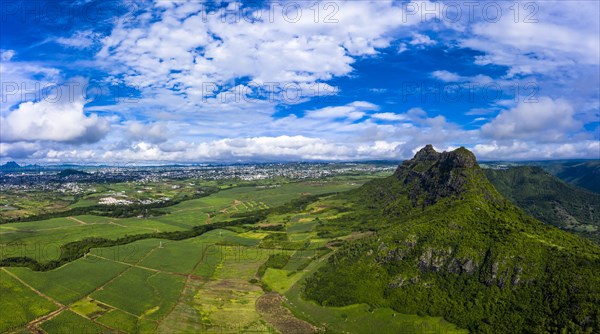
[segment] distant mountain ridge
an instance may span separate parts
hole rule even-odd
[[[531,161],[517,162],[506,162],[498,161],[485,163],[486,167],[493,169],[504,169],[512,167],[524,166],[539,167],[566,182],[575,186],[600,194],[600,160],[586,160],[576,159],[574,160]]]
[[[600,243],[600,195],[572,185],[563,181],[540,167],[530,166],[519,166],[506,169],[488,169],[484,170],[487,177],[497,190],[508,199],[534,217],[544,222],[588,238]]]
[[[475,333],[567,332],[569,333],[600,331],[600,247],[589,241],[540,222],[530,217],[503,197],[488,180],[471,152],[463,148],[450,152],[439,153],[429,145],[418,152],[413,159],[403,162],[392,176],[370,182],[340,197],[351,202],[353,211],[340,222],[361,222],[358,229],[377,229],[376,235],[347,243],[329,259],[328,263],[306,281],[305,295],[323,305],[340,306],[358,303],[366,303],[375,307],[390,307],[402,313],[443,316],[450,321]]]
[[[596,160],[594,161],[590,161],[578,163],[568,163],[563,165],[562,168],[550,169],[551,173],[554,169],[556,176],[574,185],[587,189],[596,193],[600,193],[600,161]]]
[[[7,171],[5,172],[12,171],[16,171],[23,167],[20,166],[20,165],[13,161],[10,161],[1,166],[0,167],[0,171]]]

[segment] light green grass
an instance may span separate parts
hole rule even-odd
[[[96,319],[96,321],[114,329],[122,332],[129,333],[136,333],[138,330],[138,318],[134,316],[121,311],[116,309],[113,309],[106,313]]]
[[[103,333],[107,332],[107,329],[71,311],[65,310],[55,317],[42,324],[41,328],[49,334],[68,334],[81,333],[90,334]]]
[[[4,332],[24,325],[30,321],[58,309],[55,304],[40,296],[26,286],[19,282],[4,271],[0,269],[0,332]]]
[[[82,221],[91,221],[97,218],[101,223],[80,224],[65,218],[27,223],[17,223],[1,225],[7,230],[14,229],[9,233],[0,234],[0,244],[7,245],[0,249],[1,258],[26,256],[42,262],[57,259],[60,254],[60,245],[90,237],[100,237],[110,239],[116,239],[128,234],[132,235],[145,233],[181,230],[188,229],[169,225],[148,219],[127,218],[110,220],[113,224],[106,223],[106,217],[82,216]],[[42,228],[46,223],[50,224],[48,229]],[[27,229],[34,226],[40,227],[34,230]]]
[[[98,302],[90,298],[84,298],[70,305],[69,307],[72,311],[88,318],[95,318],[105,313],[111,308]]]
[[[54,299],[67,304],[84,297],[114,277],[127,268],[125,265],[101,259],[88,257],[80,259],[54,270],[46,272],[35,272],[27,268],[7,268],[7,269],[38,290]]]
[[[101,290],[96,291],[90,296],[108,305],[113,306],[138,316],[143,316],[153,319],[159,319],[167,313],[174,305],[184,284],[185,278],[180,276],[163,274],[137,268],[131,268],[125,272]]]
[[[280,269],[268,268],[265,273],[262,279],[272,290],[277,292],[283,295],[301,276],[291,271]]]

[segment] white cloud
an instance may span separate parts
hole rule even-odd
[[[120,160],[125,159],[155,161],[220,161],[224,160],[233,161],[267,160],[272,159],[287,159],[291,160],[304,159],[320,160],[339,159],[352,156],[352,152],[346,147],[332,144],[322,139],[299,136],[280,136],[274,137],[229,138],[200,143],[195,145],[190,143],[182,144],[186,148],[167,152],[163,151],[159,146],[144,142],[136,143],[126,150],[119,152],[106,152],[102,157],[108,161],[116,159]]]
[[[6,50],[0,49],[0,59],[3,61],[9,61],[13,58],[16,53],[14,50]]]
[[[415,46],[428,46],[435,45],[437,41],[432,40],[429,36],[418,33],[413,33],[413,37],[409,44]]]
[[[64,103],[53,103],[46,100],[36,102],[26,102],[19,105],[17,109],[1,119],[1,138],[3,142],[19,142],[46,141],[80,143],[90,143],[99,141],[108,132],[108,122],[94,114],[85,116],[83,109],[85,104],[80,100]]]
[[[13,57],[15,53],[10,50],[2,53],[2,62],[0,62],[0,77],[2,80],[2,103],[0,103],[0,112],[5,113],[9,111],[12,107],[29,99],[41,99],[43,88],[55,85],[62,79],[60,70],[35,62],[15,62]]]
[[[431,73],[432,77],[441,81],[446,82],[462,82],[460,83],[468,82],[472,83],[485,84],[493,82],[493,80],[491,77],[483,75],[469,76],[462,76],[455,73],[443,70],[439,70]]]
[[[541,97],[537,103],[521,103],[512,109],[501,112],[498,116],[488,123],[482,126],[481,131],[484,137],[496,139],[534,139],[538,141],[563,141],[567,138],[574,132],[581,130],[583,124],[575,118],[575,112],[573,108],[566,100],[562,99],[553,100],[547,97]]]
[[[135,141],[146,141],[154,144],[166,142],[170,136],[170,132],[165,124],[161,123],[143,124],[139,122],[130,122],[127,128],[128,134],[130,138]]]
[[[40,145],[37,143],[21,142],[11,143],[0,141],[0,157],[7,157],[13,159],[24,159],[29,158],[41,149]]]
[[[55,39],[56,42],[62,45],[66,46],[70,48],[81,49],[86,49],[91,47],[98,43],[100,39],[100,34],[94,32],[90,30],[85,30],[83,31],[79,31],[69,37],[60,37]]]
[[[503,143],[497,141],[493,141],[489,143],[477,144],[472,148],[478,159],[489,160],[524,160],[547,159],[560,159],[589,158],[600,159],[600,143],[596,140],[583,140],[570,143],[533,143],[520,140],[510,140]]]
[[[368,102],[362,101],[356,101],[344,106],[327,107],[320,109],[309,111],[307,111],[305,117],[315,119],[337,119],[342,118],[352,120],[356,120],[360,119],[366,115],[366,111],[374,110],[378,110],[378,106]]]
[[[477,64],[482,65],[492,64],[509,66],[508,77],[523,74],[527,75],[539,73],[551,75],[559,67],[572,67],[585,64],[598,65],[600,54],[600,30],[597,15],[599,8],[598,2],[590,1],[570,1],[568,2],[547,2],[536,4],[538,11],[534,17],[538,21],[530,23],[524,22],[525,17],[519,17],[519,22],[514,22],[514,15],[503,15],[498,22],[480,22],[473,25],[471,31],[473,35],[461,41],[461,46],[485,52],[485,55],[477,57]],[[511,13],[512,3],[504,3],[506,13]]]
[[[371,115],[371,118],[387,121],[400,121],[405,120],[408,118],[406,116],[389,112],[384,112],[386,113],[376,113]]]
[[[142,88],[160,89],[173,89],[189,98],[197,98],[197,93],[208,83],[217,83],[233,87],[232,81],[238,78],[247,78],[261,84],[269,82],[290,83],[309,85],[350,74],[356,57],[376,54],[378,49],[387,47],[392,39],[391,35],[396,29],[420,24],[420,18],[411,17],[403,21],[402,6],[387,1],[366,1],[334,2],[339,8],[335,17],[338,23],[324,23],[322,18],[316,23],[309,7],[312,3],[298,2],[304,13],[297,22],[290,23],[278,10],[273,17],[253,22],[242,19],[231,22],[224,21],[218,13],[204,13],[201,4],[159,2],[153,12],[155,16],[145,15],[132,23],[120,22],[108,37],[103,39],[103,47],[96,57],[116,74],[125,72],[125,81]],[[416,39],[426,44],[432,43],[426,37],[414,35]],[[240,4],[229,4],[234,7]]]
[[[444,71],[436,71],[432,72],[432,76],[437,79],[446,82],[457,82],[462,80],[462,77],[458,75],[458,74],[443,70]]]
[[[397,53],[400,54],[406,51],[408,51],[408,48],[406,43],[400,43],[398,47]]]

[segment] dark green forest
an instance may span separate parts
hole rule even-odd
[[[484,170],[487,177],[497,190],[505,197],[535,218],[545,223],[558,227],[600,243],[600,195],[566,183],[539,167],[522,166],[505,169],[488,169]]]

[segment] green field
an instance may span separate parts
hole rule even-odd
[[[339,192],[355,188],[365,181],[352,180],[312,181],[282,184],[275,187],[242,186],[225,189],[206,197],[186,201],[161,209],[162,215],[143,218],[116,218],[88,215],[0,225],[3,258],[26,256],[42,262],[57,259],[61,254],[61,246],[69,242],[91,237],[115,239],[130,235],[189,230],[194,227],[230,221],[263,212],[268,213],[257,222],[214,229],[194,237],[181,240],[171,240],[152,237],[116,246],[89,249],[85,257],[74,260],[50,271],[36,271],[21,267],[4,268],[0,271],[2,295],[11,297],[0,300],[1,310],[11,309],[14,316],[2,319],[0,331],[12,329],[26,331],[27,324],[50,333],[96,333],[108,331],[134,333],[175,332],[256,332],[274,333],[281,329],[270,323],[256,308],[258,299],[270,290],[288,297],[287,306],[297,321],[307,321],[317,328],[334,332],[368,332],[375,329],[382,334],[410,326],[419,334],[438,328],[454,333],[454,327],[441,319],[399,314],[389,309],[372,309],[365,305],[353,305],[341,308],[319,306],[302,298],[301,289],[303,280],[332,254],[343,239],[361,237],[350,229],[337,227],[334,233],[323,233],[324,225],[344,216],[347,204],[329,196],[299,204],[288,204],[307,196]],[[112,190],[130,192],[122,184]]]
[[[103,285],[115,276],[127,269],[126,265],[98,258],[88,257],[89,258],[80,259],[55,270],[47,272],[36,272],[26,268],[8,268],[7,270],[11,272],[41,292],[62,303],[70,303],[82,298],[92,292],[98,287]]]
[[[36,293],[28,287],[20,282],[3,269],[0,272],[0,314],[3,314],[0,318],[0,331],[3,332],[16,328],[59,308],[56,305]]]

